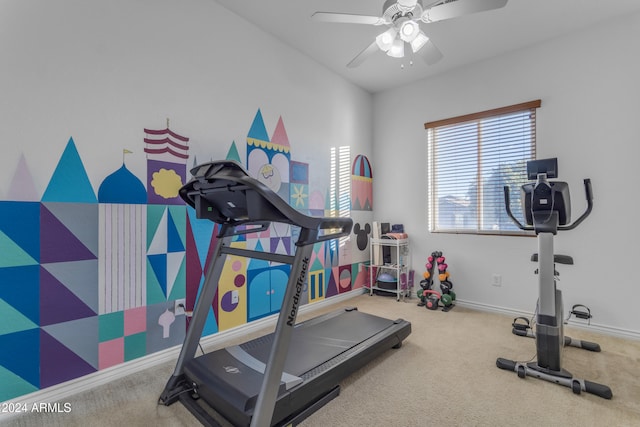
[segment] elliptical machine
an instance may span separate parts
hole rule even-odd
[[[563,304],[561,291],[556,288],[556,278],[555,263],[573,264],[572,257],[554,254],[554,235],[559,231],[573,230],[592,212],[592,192],[590,179],[584,180],[587,209],[577,220],[571,223],[571,209],[568,183],[559,181],[548,181],[548,178],[557,178],[557,158],[526,162],[528,179],[537,181],[521,186],[522,204],[526,225],[519,222],[511,212],[510,203],[509,186],[504,186],[504,195],[507,214],[520,229],[536,231],[538,243],[538,253],[532,256],[532,261],[538,261],[539,297],[537,307],[536,332],[523,335],[532,336],[536,339],[537,361],[525,363],[502,358],[497,359],[496,364],[498,368],[516,372],[519,378],[525,378],[527,375],[569,387],[576,395],[584,391],[608,399],[612,399],[612,391],[608,386],[573,377],[571,373],[562,368],[562,348],[567,344],[593,351],[600,351],[599,344],[578,341],[564,336]],[[514,333],[521,335],[517,330],[514,323]]]

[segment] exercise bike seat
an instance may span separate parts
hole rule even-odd
[[[554,254],[554,263],[564,264],[568,265],[572,265],[574,264],[573,259],[571,256],[558,254]],[[538,262],[538,253],[534,253],[531,257],[531,261],[534,262]]]

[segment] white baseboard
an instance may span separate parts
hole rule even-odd
[[[493,305],[475,302],[456,299],[455,303],[460,306],[480,311],[490,312],[494,313],[507,315],[517,317],[523,317],[530,318],[533,314],[530,312],[521,311]]]
[[[148,368],[176,360],[182,345],[178,345],[152,354],[147,356],[106,369],[7,401],[8,404],[18,404],[30,407],[34,404],[59,402],[73,395],[87,391],[96,387],[127,376]],[[202,347],[219,346],[224,346],[225,342],[261,329],[275,325],[277,314],[259,320],[206,337],[201,340]],[[586,324],[569,320],[568,324],[573,327],[581,328],[627,339],[640,340],[640,332],[591,323],[588,327]],[[487,304],[468,301],[457,299],[456,304],[460,306],[476,310],[496,313],[516,317],[520,316],[530,318],[533,313]],[[362,295],[365,291],[361,288],[343,294],[300,307],[300,313],[311,313],[325,307]],[[10,413],[0,413],[0,421],[5,420],[17,414]]]
[[[62,383],[25,395],[6,401],[7,406],[24,405],[29,408],[35,404],[60,402],[73,395],[87,391],[96,387],[138,372],[145,369],[178,359],[182,344],[173,347],[78,378]],[[204,347],[217,346],[224,346],[224,343],[241,336],[276,324],[277,314],[275,314],[256,321],[211,335],[202,339],[200,344]],[[357,289],[333,297],[299,307],[299,313],[311,313],[325,307],[362,295],[363,289]],[[0,412],[0,421],[8,419],[19,414],[13,413]]]
[[[627,339],[637,340],[640,341],[640,332],[631,330],[613,327],[592,322],[588,324],[582,321],[577,321],[571,318],[567,323],[569,326],[585,330],[593,331],[607,335]],[[465,307],[476,310],[503,314],[515,317],[520,317],[531,318],[534,314],[531,312],[526,312],[488,304],[480,303],[456,299],[456,303],[462,307]]]

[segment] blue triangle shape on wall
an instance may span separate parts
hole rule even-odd
[[[269,142],[269,137],[265,127],[264,123],[260,109],[259,108],[247,136],[250,138]]]
[[[152,268],[154,272],[166,299],[167,293],[167,258],[166,254],[159,254],[157,255],[148,255],[147,257]]]
[[[40,202],[6,202],[2,201],[0,204],[0,230],[4,233],[23,250],[36,260],[39,260],[40,250]]]
[[[0,322],[0,334],[3,335],[14,332],[37,328],[39,326],[28,318],[1,298],[0,299],[0,314],[5,321]]]
[[[180,235],[177,229],[173,216],[170,210],[168,211],[167,232],[167,252],[181,252],[186,251]]]
[[[66,202],[97,203],[96,195],[90,182],[83,164],[77,151],[73,138],[70,138],[43,196],[41,201],[54,202]]]
[[[238,162],[239,163],[241,163],[240,155],[239,154],[236,146],[235,141],[233,141],[229,150],[226,157],[226,160],[234,160]]]
[[[14,351],[0,351],[0,365],[35,386],[40,386],[39,376],[40,346],[40,333],[38,328],[2,335],[0,335],[0,348],[7,349],[19,349],[20,356],[16,357]]]
[[[0,298],[17,310],[21,315],[25,316],[32,322],[38,326],[40,319],[40,265],[26,266],[0,269],[0,283],[7,286],[0,286]],[[0,318],[7,319],[7,317],[0,315]]]
[[[33,265],[37,265],[38,261],[33,258],[13,241],[0,230],[0,250],[3,255],[0,259],[0,268]]]
[[[37,391],[38,387],[30,383],[14,373],[0,365],[0,384],[3,384],[0,388],[0,401],[4,402],[13,398],[21,396]]]

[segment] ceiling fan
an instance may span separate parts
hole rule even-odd
[[[360,24],[389,27],[388,29],[377,36],[374,41],[347,64],[349,68],[357,67],[373,54],[380,50],[392,57],[403,58],[406,44],[413,53],[418,55],[429,65],[435,64],[442,58],[442,54],[420,27],[420,23],[427,24],[454,18],[469,14],[500,8],[506,5],[508,0],[439,0],[423,7],[423,0],[386,0],[383,5],[383,12],[382,17],[353,14],[325,12],[316,12],[312,15],[312,19],[323,22]]]

